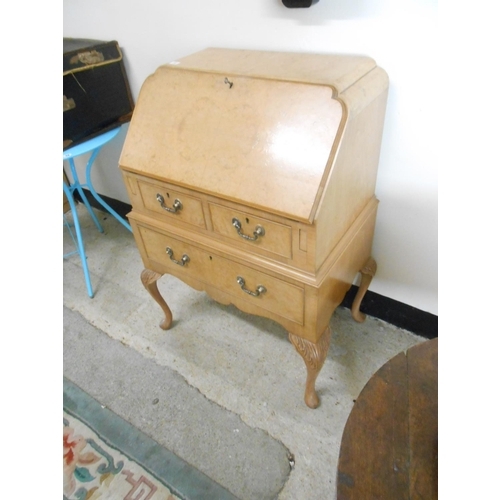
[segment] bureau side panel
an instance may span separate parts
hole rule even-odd
[[[317,326],[316,324],[318,338],[329,323],[333,313],[343,300],[357,275],[367,261],[370,257],[376,219],[377,205],[375,204],[368,214],[362,225],[356,233],[352,240],[332,266],[320,287],[318,295],[318,307]]]
[[[374,195],[380,152],[387,98],[387,78],[381,69],[382,74],[373,74],[370,82],[360,82],[342,96],[348,115],[346,124],[330,174],[328,178],[316,214],[317,238],[316,251],[316,265],[318,269],[344,234]],[[360,102],[361,95],[365,102]]]

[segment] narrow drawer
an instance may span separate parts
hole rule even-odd
[[[248,246],[257,249],[262,249],[289,258],[291,257],[291,248],[292,234],[291,227],[281,224],[243,212],[219,205],[210,203],[209,205],[214,232],[218,233],[240,242],[246,242]]]
[[[140,234],[148,259],[161,266],[162,272],[169,273],[171,269],[175,274],[180,272],[194,278],[203,280],[206,269],[207,261],[210,256],[196,247],[178,239],[139,225]]]
[[[163,183],[157,183],[139,180],[138,184],[144,208],[155,213],[170,217],[174,220],[179,220],[202,228],[206,227],[201,200],[193,196],[178,191]]]

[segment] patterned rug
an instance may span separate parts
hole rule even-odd
[[[219,485],[103,406],[65,378],[64,384],[63,435],[63,456],[64,500],[214,500],[237,500],[232,494]]]

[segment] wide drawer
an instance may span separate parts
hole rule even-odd
[[[292,284],[209,251],[175,237],[138,225],[140,236],[148,259],[160,272],[173,274],[181,279],[185,275],[212,286],[239,299],[271,312],[300,324],[304,323],[304,291],[302,287]]]
[[[213,203],[209,203],[210,211],[214,232],[218,233],[239,242],[243,242],[247,243],[249,248],[257,249],[261,249],[289,258],[291,257],[291,250],[292,234],[291,227],[262,218],[240,211]]]
[[[194,196],[179,191],[164,183],[138,179],[138,185],[143,205],[146,210],[165,216],[169,216],[173,220],[177,220],[191,224],[195,226],[204,228],[206,227],[201,200]],[[133,208],[141,208],[137,206]]]

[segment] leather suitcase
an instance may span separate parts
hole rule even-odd
[[[103,41],[87,39],[63,38],[63,149],[73,146],[104,132],[130,121],[134,106],[120,48],[116,41]]]

